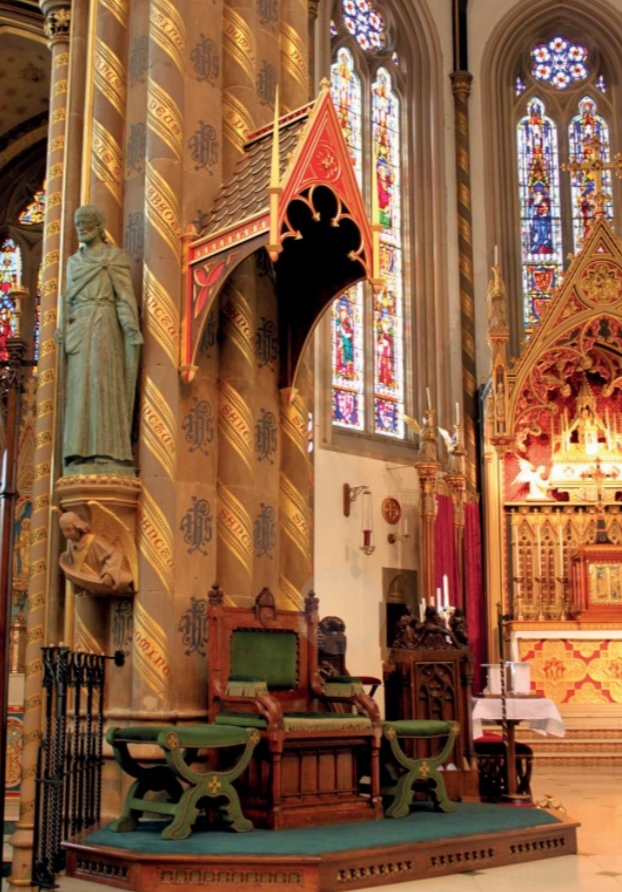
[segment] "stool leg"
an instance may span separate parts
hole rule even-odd
[[[175,736],[169,735],[165,743],[170,748],[166,755],[171,770],[183,777],[190,785],[183,793],[176,807],[173,820],[161,833],[163,839],[182,839],[190,835],[192,826],[198,815],[199,810],[197,805],[201,798],[216,798],[225,797],[227,802],[219,807],[226,820],[236,832],[246,832],[253,829],[253,823],[244,817],[238,794],[231,783],[248,767],[255,746],[259,739],[257,732],[250,732],[248,740],[240,758],[235,765],[226,771],[209,771],[204,774],[199,774],[190,767],[185,760],[185,749],[175,744]]]
[[[385,730],[385,736],[389,741],[394,758],[405,769],[405,773],[399,778],[395,787],[385,790],[387,794],[394,796],[385,813],[387,817],[398,818],[407,816],[414,797],[416,780],[424,780],[430,784],[429,792],[437,809],[447,813],[456,811],[456,805],[448,798],[444,780],[437,767],[445,761],[453,745],[457,730],[453,727],[442,750],[436,755],[430,758],[414,759],[408,757],[401,748],[398,736],[393,726],[388,726]]]
[[[183,793],[183,786],[173,774],[168,766],[162,765],[143,766],[130,754],[127,743],[113,742],[113,751],[116,760],[125,772],[136,779],[130,787],[126,796],[121,814],[109,826],[112,832],[130,832],[136,829],[140,817],[144,811],[148,811],[148,802],[144,796],[149,792],[156,792],[165,791],[169,799],[174,803],[180,799]]]

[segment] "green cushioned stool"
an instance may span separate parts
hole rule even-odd
[[[238,794],[232,785],[248,765],[260,736],[256,729],[199,724],[188,726],[166,726],[111,728],[106,732],[106,740],[111,745],[116,760],[125,772],[136,779],[128,791],[121,815],[109,825],[113,832],[135,831],[142,813],[173,815],[173,820],[161,833],[162,839],[183,839],[189,836],[199,812],[197,805],[202,798],[225,798],[226,802],[219,807],[224,817],[234,830],[241,832],[252,830],[254,825],[243,816]],[[229,769],[200,771],[191,766],[198,749],[222,748],[243,747],[240,757]],[[129,745],[158,745],[164,752],[167,764],[143,765],[129,750]],[[147,793],[166,792],[168,800],[146,799]]]
[[[438,768],[447,758],[453,746],[460,727],[458,723],[430,720],[399,720],[383,722],[383,739],[387,741],[394,759],[404,771],[399,777],[396,784],[382,789],[383,796],[392,798],[385,812],[386,817],[399,818],[407,816],[415,793],[415,785],[419,780],[428,782],[430,794],[435,802],[436,808],[444,812],[454,812],[457,806],[449,800],[442,775]],[[410,757],[403,751],[400,740],[409,739],[416,739],[446,738],[444,745],[435,755],[421,758]]]

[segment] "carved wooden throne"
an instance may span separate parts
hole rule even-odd
[[[383,817],[379,785],[379,752],[382,729],[377,704],[365,694],[358,678],[322,679],[318,671],[317,631],[318,625],[318,601],[312,593],[305,600],[304,612],[277,609],[270,591],[264,588],[251,608],[225,606],[222,591],[215,585],[209,595],[209,721],[221,725],[257,728],[262,736],[247,770],[236,784],[244,812],[256,825],[275,829],[375,819]],[[337,712],[331,709],[336,703],[342,708]]]

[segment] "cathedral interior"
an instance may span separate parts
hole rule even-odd
[[[332,752],[340,823],[382,819],[387,722],[458,721],[457,772],[438,780],[436,806],[475,798],[478,763],[472,745],[471,697],[494,693],[491,667],[505,664],[500,691],[552,703],[566,737],[552,742],[520,729],[516,745],[526,746],[535,765],[622,765],[622,0],[8,0],[0,3],[0,635],[4,638],[0,785],[5,789],[5,833],[14,835],[10,889],[29,882],[41,793],[41,742],[48,733],[52,660],[65,653],[99,655],[106,663],[106,683],[96,696],[103,736],[101,814],[109,820],[121,811],[128,787],[126,741],[163,746],[160,729],[176,729],[178,747],[212,747],[230,775],[251,759],[242,781],[229,780],[228,822],[277,830],[327,821],[321,790],[291,793],[292,774],[309,779],[313,734]],[[439,651],[435,662],[453,677],[451,703],[425,712],[412,691],[423,682],[417,655]],[[236,769],[219,748],[245,745]],[[519,758],[502,719],[507,764]]]

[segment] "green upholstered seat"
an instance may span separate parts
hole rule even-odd
[[[368,717],[359,715],[338,713],[284,713],[283,718],[284,731],[311,731],[354,730],[358,731],[372,729],[372,722]],[[267,728],[267,720],[256,714],[223,711],[216,716],[216,724],[220,725],[240,727]]]
[[[437,737],[451,734],[451,723],[438,720],[397,720],[383,723],[394,728],[398,737]]]
[[[415,784],[423,785],[432,797],[436,807],[443,812],[451,812],[456,810],[456,806],[448,798],[443,777],[438,769],[446,760],[454,745],[456,737],[460,729],[458,723],[435,720],[399,720],[382,722],[385,759],[388,764],[390,759],[394,766],[387,764],[387,774],[395,773],[395,762],[398,767],[396,784],[383,786],[382,792],[388,803],[385,812],[387,817],[401,818],[407,816],[415,793]],[[407,755],[402,748],[399,740],[408,739],[427,739],[444,738],[445,742],[434,755],[420,758]]]
[[[243,816],[238,795],[231,783],[247,768],[259,737],[258,730],[250,728],[201,723],[187,726],[132,726],[125,728],[110,728],[106,734],[106,741],[111,745],[115,758],[125,772],[136,779],[127,794],[121,815],[109,825],[112,832],[125,832],[135,830],[140,816],[145,813],[171,815],[173,819],[160,834],[163,839],[183,839],[190,835],[194,822],[199,814],[198,803],[203,798],[224,798],[225,802],[219,806],[226,821],[238,832],[253,830],[253,824]],[[196,763],[197,749],[243,747],[239,756],[229,768],[222,770],[202,770]],[[157,745],[163,750],[167,764],[141,764],[140,758],[130,753],[129,746],[135,748],[147,744]],[[147,798],[147,793],[167,793],[167,800]]]

